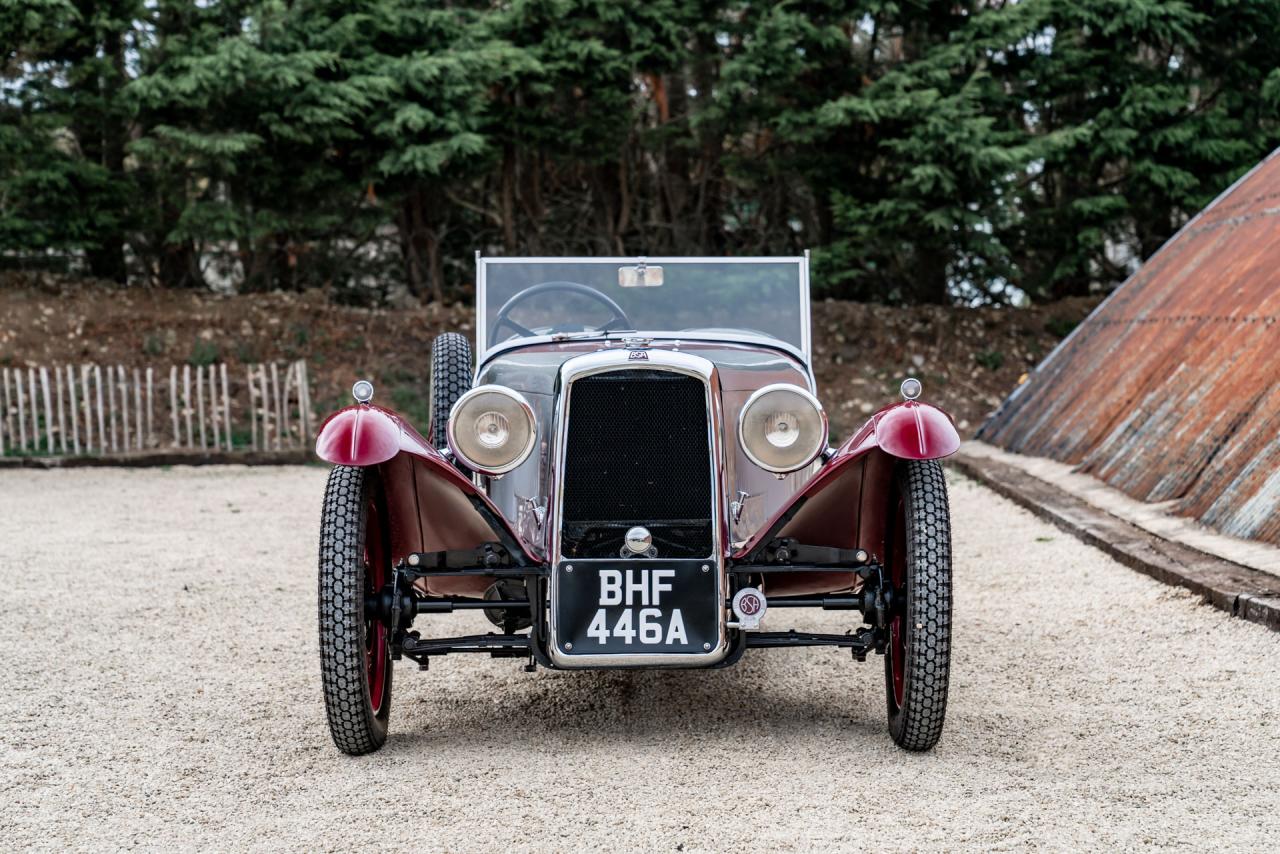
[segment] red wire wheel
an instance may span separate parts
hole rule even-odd
[[[366,674],[371,707],[376,716],[388,699],[389,675],[391,669],[389,643],[389,633],[387,625],[370,614],[365,619]],[[369,495],[365,508],[366,513],[364,563],[365,592],[367,596],[377,595],[388,581],[388,569],[389,559],[385,541],[385,530],[377,503]]]
[[[321,523],[319,566],[319,631],[322,683],[330,732],[339,750],[356,756],[379,749],[386,740],[391,703],[392,679],[388,626],[366,607],[367,599],[382,590],[390,576],[390,550],[385,503],[376,470],[338,465],[332,470],[326,490]]]
[[[918,752],[934,748],[943,730],[949,682],[952,598],[951,593],[951,548],[949,507],[942,465],[932,461],[900,461],[896,469],[890,507],[884,581],[892,588],[885,660],[886,695],[890,735],[900,747]]]
[[[886,685],[890,714],[901,709],[904,699],[905,662],[906,654],[906,636],[902,604],[905,600],[906,554],[904,505],[900,494],[895,494],[895,509],[891,515],[893,539],[889,551],[889,564],[886,568],[894,605],[889,623],[889,636],[886,651]]]

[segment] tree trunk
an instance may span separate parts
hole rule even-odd
[[[435,302],[442,305],[444,301],[444,280],[443,263],[439,237],[434,229],[429,229],[425,235],[426,248],[430,273],[432,297]]]
[[[445,297],[443,259],[441,244],[446,227],[439,214],[439,205],[432,205],[429,188],[419,184],[409,190],[402,204],[398,225],[402,250],[405,256],[406,274],[411,292],[420,299],[429,292],[432,300],[442,304]]]
[[[950,303],[948,284],[947,265],[948,251],[946,247],[933,247],[926,244],[917,250],[914,276],[908,273],[906,278],[910,285],[909,297],[911,303],[946,305]]]
[[[593,193],[597,201],[602,219],[601,226],[597,231],[596,241],[605,254],[616,251],[613,246],[617,235],[617,208],[618,210],[616,175],[616,164],[605,162],[591,169],[591,182]]]
[[[531,255],[541,254],[544,214],[541,185],[543,167],[539,153],[535,150],[524,155],[519,174],[526,187],[518,196],[526,221],[526,232],[522,237],[522,243]]]
[[[614,237],[615,251],[620,255],[625,255],[626,234],[630,227],[632,200],[629,171],[627,167],[627,151],[625,145],[617,163],[617,173],[619,208],[619,213],[615,228]]]
[[[677,253],[693,254],[680,236],[688,233],[686,213],[691,192],[689,153],[683,141],[668,138],[663,147],[662,156],[664,167],[661,171],[660,181],[665,215],[659,219],[666,225],[666,232],[658,238],[657,245],[647,248],[648,255],[670,251]],[[666,102],[671,120],[681,122],[686,129],[689,121],[688,85],[683,72],[678,70],[671,73],[665,86]]]
[[[93,83],[97,90],[93,95],[103,101],[97,126],[88,128],[84,136],[93,138],[93,145],[85,147],[86,154],[93,152],[94,157],[107,171],[113,181],[120,181],[123,189],[125,177],[124,165],[127,128],[119,116],[118,95],[125,79],[126,71],[122,38],[120,32],[107,32],[102,43],[103,55],[111,58],[112,68],[97,77]],[[123,283],[128,282],[125,249],[124,205],[115,200],[111,205],[114,216],[104,217],[103,221],[111,224],[110,228],[98,233],[96,244],[86,251],[90,272],[97,278]]]
[[[709,123],[703,125],[699,134],[700,162],[697,170],[698,178],[696,211],[698,242],[692,249],[696,254],[718,254],[724,244],[722,185],[724,128]],[[717,56],[718,46],[712,33],[708,32],[700,36],[700,48],[694,60],[694,82],[701,103],[707,103],[715,84],[716,70],[711,58]]]
[[[162,245],[158,265],[158,277],[161,287],[189,289],[204,289],[207,285],[199,268],[198,255],[194,243],[188,239],[179,243],[166,243]]]
[[[399,215],[397,221],[399,240],[403,257],[407,287],[412,295],[421,300],[424,292],[424,274],[422,262],[414,238],[413,224],[414,220],[412,209],[414,197],[411,193],[401,202]]]
[[[501,185],[501,213],[504,248],[507,253],[514,254],[517,248],[516,239],[516,208],[515,201],[516,179],[516,152],[514,144],[508,140],[503,147],[503,155]]]

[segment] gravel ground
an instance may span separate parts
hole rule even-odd
[[[325,473],[322,468],[0,471],[0,849],[163,849],[606,850],[1130,849],[1161,846],[1273,850],[1280,833],[1280,634],[1230,618],[1112,562],[973,483],[953,479],[956,567],[955,656],[947,730],[934,754],[908,756],[887,737],[880,659],[859,666],[837,651],[754,651],[735,668],[713,672],[521,673],[516,662],[460,656],[442,660],[427,674],[399,669],[389,745],[370,758],[344,758],[329,743],[318,682],[314,590],[316,528]],[[772,628],[844,629],[841,615],[773,613]],[[483,617],[451,617],[459,631],[484,631]]]

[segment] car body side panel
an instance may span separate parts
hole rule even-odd
[[[893,458],[876,447],[870,447],[858,454],[850,455],[831,464],[839,467],[823,470],[828,476],[811,481],[812,487],[804,489],[795,500],[806,499],[795,516],[782,527],[778,536],[792,537],[805,544],[847,549],[863,548],[876,558],[882,558],[884,553],[888,495],[893,469]],[[805,595],[855,591],[861,588],[861,581],[853,572],[769,573],[764,574],[766,595]],[[734,556],[743,557],[761,541],[770,524]]]
[[[881,410],[844,444],[818,473],[733,555],[742,560],[762,542],[770,530],[799,503],[803,502],[775,536],[792,537],[808,545],[865,549],[876,559],[883,559],[894,468],[898,459],[932,459],[953,453],[959,446],[959,437],[949,417],[938,408],[908,400]],[[854,573],[765,573],[767,595],[797,595],[840,592],[857,589],[859,582]]]
[[[437,467],[414,455],[402,454],[410,462],[415,493],[413,505],[406,501],[400,508],[405,517],[416,520],[419,532],[416,548],[405,548],[402,552],[393,546],[395,556],[413,551],[435,551],[472,548],[499,539],[489,524],[472,505],[467,496],[456,484],[441,476]],[[420,588],[429,595],[451,595],[480,597],[496,579],[486,576],[430,577],[419,581]]]
[[[535,550],[504,523],[505,531],[497,532],[473,504],[476,500],[487,506],[495,519],[506,521],[489,499],[398,414],[379,407],[360,405],[341,410],[324,423],[317,439],[317,454],[324,460],[339,465],[377,467],[386,498],[392,562],[398,562],[411,553],[471,548],[507,537],[521,544],[527,561],[536,562]],[[481,596],[494,579],[487,576],[429,579],[422,589],[434,595]]]
[[[781,536],[793,537],[806,544],[843,548],[868,547],[862,536],[862,520],[865,514],[864,501],[870,491],[865,488],[865,482],[868,454],[849,463],[843,476],[835,479],[828,488],[818,491],[780,532]],[[768,595],[805,595],[853,591],[860,587],[860,580],[854,573],[842,572],[806,573],[764,573],[764,592]]]

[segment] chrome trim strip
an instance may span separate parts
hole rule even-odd
[[[806,249],[803,255],[803,259],[800,267],[801,311],[801,348],[806,366],[812,364],[811,311],[810,256],[810,251]],[[816,383],[813,383],[812,393],[817,394]]]
[[[725,563],[728,530],[723,505],[726,466],[718,372],[713,362],[700,356],[664,350],[648,350],[649,360],[632,361],[628,350],[617,349],[585,354],[567,360],[560,368],[559,392],[551,466],[552,477],[550,487],[554,495],[550,516],[550,560],[552,564],[549,611],[549,654],[556,667],[573,668],[600,666],[709,666],[722,660],[728,654],[727,613],[722,606],[720,613],[717,646],[705,653],[567,654],[561,652],[558,644],[556,607],[560,566],[567,561],[561,553],[564,457],[568,430],[571,383],[589,375],[622,370],[660,370],[696,377],[703,381],[707,396],[708,438],[712,454],[711,477],[713,553],[709,559],[716,565],[717,598],[723,604],[728,587]],[[574,566],[587,566],[604,561],[597,559],[573,559]]]
[[[473,385],[479,375],[480,368],[487,345],[487,330],[481,320],[485,317],[487,305],[486,294],[486,264],[489,260],[482,257],[480,250],[476,250],[475,254],[476,264],[476,291],[477,301],[475,321],[477,345],[476,349],[477,361],[476,372],[473,378]]]

